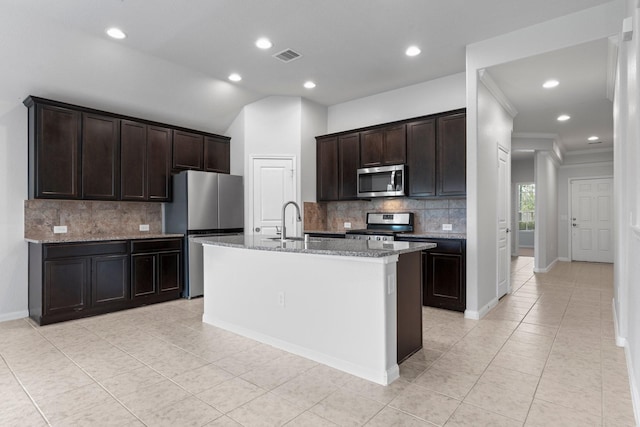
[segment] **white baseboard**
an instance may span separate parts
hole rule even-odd
[[[0,314],[0,322],[1,322],[20,319],[25,318],[29,316],[29,314],[28,310],[24,310],[26,311],[19,311],[7,313],[4,313]]]
[[[469,319],[478,320],[482,318],[494,307],[499,303],[499,299],[496,297],[487,304],[476,311],[467,309],[464,313],[464,317]]]
[[[567,257],[559,257],[557,260],[560,262],[571,262],[571,259]]]
[[[560,259],[556,258],[547,267],[543,268],[534,268],[534,273],[546,273],[550,271],[558,261]]]
[[[616,308],[615,299],[612,299],[614,326],[616,345],[624,348],[628,374],[630,386],[630,390],[632,401],[634,414],[637,425],[640,426],[640,391],[638,383],[636,381],[634,366],[630,351],[630,347],[626,338],[626,337],[620,335],[619,330],[618,318]]]

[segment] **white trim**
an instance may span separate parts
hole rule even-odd
[[[579,168],[589,167],[608,166],[613,166],[613,161],[607,161],[605,162],[598,162],[578,163],[564,164],[560,165],[560,169]],[[578,178],[574,178],[572,179],[576,179]]]
[[[613,312],[616,346],[624,348],[626,364],[627,364],[627,372],[629,380],[632,405],[636,422],[638,426],[640,420],[640,390],[636,381],[634,366],[629,344],[627,339],[619,334],[619,326],[617,318],[618,318],[616,308],[615,299],[612,299]]]
[[[560,259],[556,258],[546,267],[544,268],[534,268],[534,273],[546,273],[550,271]]]
[[[560,262],[572,262],[570,258],[564,257],[559,257],[556,259]]]
[[[559,135],[554,133],[546,133],[526,132],[514,132],[512,135],[513,138],[532,139],[547,139],[555,141],[559,139]]]
[[[624,347],[628,344],[626,338],[621,335],[620,336],[619,329],[618,318],[616,309],[615,298],[612,299],[613,313],[614,326],[616,345],[619,347]]]
[[[479,320],[488,314],[488,312],[498,304],[499,300],[496,296],[487,304],[477,311],[473,310],[465,310],[464,314],[464,318],[476,320]]]
[[[568,151],[564,154],[567,156],[582,155],[586,154],[603,153],[613,152],[613,147],[605,147],[603,148],[596,148],[584,149]]]
[[[2,322],[26,318],[30,315],[29,314],[28,310],[24,310],[22,311],[18,311],[1,314],[0,315],[0,322]]]
[[[615,86],[617,70],[618,57],[619,41],[619,36],[615,35],[608,38],[607,67],[606,94],[607,99],[613,102],[614,98]]]
[[[493,79],[486,69],[478,70],[479,79],[489,91],[495,98],[498,102],[507,112],[513,119],[518,113],[517,109],[516,109]]]

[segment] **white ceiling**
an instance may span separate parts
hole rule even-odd
[[[104,45],[134,50],[198,73],[218,83],[210,85],[215,107],[209,114],[216,113],[209,126],[214,129],[224,129],[245,104],[270,95],[301,96],[326,106],[465,71],[465,45],[611,1],[609,0],[397,0],[187,0],[0,0],[3,10],[0,19],[0,46],[6,63],[24,64],[23,69],[0,70],[0,92],[17,98],[39,88],[37,84],[23,82],[35,68],[41,73],[55,66],[56,51],[68,56],[74,54],[80,62],[84,58],[71,41],[71,33],[85,35],[88,39],[101,40],[99,48],[116,58]],[[505,76],[511,72],[506,67],[504,72],[496,68],[496,79],[505,84],[504,89],[521,111],[516,123],[529,114]],[[287,64],[279,62],[271,56],[287,47],[301,53],[303,57]],[[109,40],[103,30],[110,26],[119,26],[129,35],[124,41]],[[258,50],[253,43],[260,36],[270,37],[275,46],[268,51]],[[413,43],[422,49],[421,56],[410,58],[404,55],[404,50]],[[243,80],[230,88],[227,78],[231,72],[241,73]],[[304,89],[301,84],[310,78],[318,84],[314,90]],[[52,30],[57,23],[65,32]],[[114,66],[113,74],[119,73],[119,67]],[[541,115],[537,119],[544,123],[546,119]]]
[[[613,104],[607,97],[607,71],[609,44],[608,39],[604,39],[489,68],[488,72],[518,112],[514,120],[514,133],[551,134],[558,135],[560,145],[567,151],[613,148]],[[544,89],[541,84],[548,79],[556,79],[561,83],[554,89]],[[593,135],[598,136],[601,144],[589,144],[587,138]],[[572,118],[565,122],[556,121],[560,114],[568,114]]]

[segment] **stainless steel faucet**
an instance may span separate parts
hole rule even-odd
[[[289,201],[284,204],[282,208],[281,225],[281,242],[285,242],[286,240],[286,236],[285,215],[286,209],[288,205],[292,204],[295,206],[297,214],[297,221],[300,222],[302,221],[301,216],[299,205],[294,201]]]

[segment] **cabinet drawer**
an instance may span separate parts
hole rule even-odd
[[[52,244],[46,244],[44,247],[44,259],[53,259],[62,258],[83,256],[85,257],[97,255],[118,254],[127,254],[127,246],[126,241],[109,241],[111,242],[87,243],[80,242],[78,243]]]
[[[455,239],[434,239],[433,242],[437,244],[436,248],[430,250],[431,252],[446,253],[454,253],[458,254],[462,253],[462,241]]]
[[[131,250],[132,254],[136,253],[178,250],[182,249],[182,239],[158,239],[156,240],[139,240],[131,242]]]

